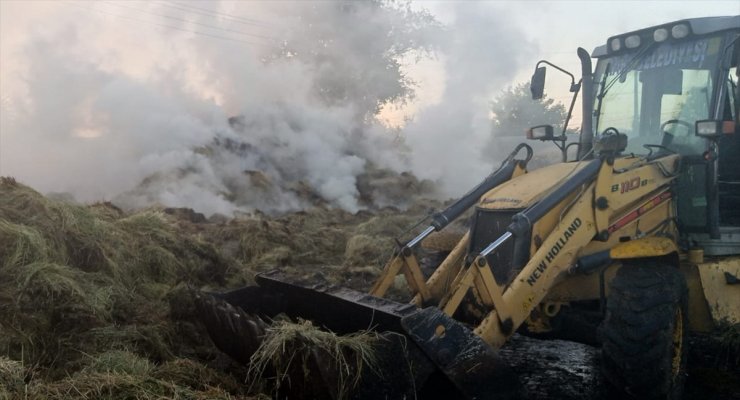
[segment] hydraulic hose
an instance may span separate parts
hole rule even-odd
[[[551,193],[532,206],[514,215],[511,223],[504,234],[490,244],[480,252],[481,256],[485,257],[494,251],[501,245],[512,237],[519,238],[527,238],[531,231],[532,225],[546,214],[575,190],[580,186],[594,179],[598,173],[602,160],[600,159],[595,159],[587,162],[586,166],[581,169]],[[530,241],[524,241],[528,244]]]
[[[461,215],[478,201],[485,193],[506,181],[510,180],[517,165],[526,166],[533,154],[532,148],[525,143],[521,143],[512,151],[502,163],[499,168],[488,176],[479,184],[470,191],[444,210],[433,215],[431,224],[416,237],[407,243],[405,247],[410,249],[414,247],[430,234],[435,231],[440,231]],[[515,159],[516,156],[523,148],[526,152],[526,157],[522,160]]]
[[[493,188],[510,179],[517,163],[521,161],[525,164],[531,159],[533,152],[531,147],[527,144],[521,143],[515,149],[502,163],[500,167],[483,180],[482,182],[443,211],[435,214],[432,218],[432,225],[436,231],[441,230],[458,217],[477,202],[480,197]],[[527,153],[525,160],[515,160],[514,157],[519,153],[521,149],[525,149]]]

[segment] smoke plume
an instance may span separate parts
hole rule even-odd
[[[444,197],[459,194],[487,174],[497,161],[479,156],[490,129],[487,102],[493,92],[509,83],[529,44],[510,45],[520,35],[494,8],[477,2],[449,7],[454,22],[444,27],[428,13],[403,2],[292,2],[82,2],[54,3],[50,11],[32,13],[10,23],[28,5],[2,2],[2,101],[0,149],[0,174],[11,175],[45,192],[69,192],[81,201],[113,200],[130,208],[150,205],[185,206],[207,213],[260,210],[271,213],[300,209],[318,203],[354,211],[373,206],[400,205],[403,195],[384,193],[380,185],[371,185],[372,196],[362,190],[371,177],[404,176],[403,186],[415,190],[424,187],[402,171],[437,183]],[[445,89],[441,102],[418,110],[412,122],[400,130],[378,123],[378,113],[386,103],[402,105],[413,99],[414,82],[402,60],[437,56],[444,67]]]

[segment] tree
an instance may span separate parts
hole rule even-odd
[[[556,103],[554,99],[545,97],[539,100],[532,100],[529,88],[529,83],[522,83],[503,91],[491,101],[492,118],[491,123],[491,136],[483,148],[483,154],[490,159],[499,160],[509,154],[517,144],[525,141],[525,131],[534,126],[549,124],[553,126],[555,134],[559,136],[567,114],[566,106],[561,103]],[[536,156],[530,167],[541,166],[560,161],[561,155],[560,150],[552,143],[531,141],[527,143],[535,149]],[[573,128],[579,122],[571,120],[567,134],[569,134],[568,141],[572,141],[578,136],[572,135],[578,132]]]
[[[429,11],[412,9],[409,1],[370,0],[366,1],[341,0],[332,2],[288,3],[294,13],[296,6],[300,8],[300,18],[294,22],[274,53],[269,57],[273,60],[288,59],[300,62],[307,66],[313,74],[312,91],[318,100],[328,106],[354,106],[360,119],[375,115],[385,103],[406,101],[412,98],[414,82],[405,75],[402,69],[402,58],[409,56],[420,56],[432,51],[441,30],[441,25]]]
[[[556,103],[554,99],[545,97],[539,100],[532,100],[529,88],[529,83],[521,83],[512,88],[505,89],[491,101],[492,121],[492,131],[493,137],[513,136],[522,137],[528,128],[539,125],[549,124],[555,126],[555,134],[559,133],[567,115],[566,106],[561,103]]]

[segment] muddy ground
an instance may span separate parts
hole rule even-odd
[[[501,351],[504,358],[510,361],[513,368],[519,375],[527,393],[526,399],[562,399],[583,400],[596,398],[611,399],[623,399],[623,394],[617,394],[602,378],[600,372],[600,350],[596,347],[584,344],[560,340],[540,340],[517,335]],[[740,369],[727,363],[726,355],[719,347],[719,339],[696,334],[690,338],[690,350],[684,399],[689,400],[709,400],[740,399]]]
[[[235,217],[205,216],[189,209],[153,208],[126,212],[109,203],[81,205],[45,197],[11,178],[0,178],[0,399],[270,399],[274,382],[259,382],[246,368],[216,350],[196,315],[190,294],[192,289],[220,291],[252,284],[256,273],[276,268],[301,277],[367,290],[392,252],[395,238],[408,238],[416,223],[442,204],[425,200],[411,203],[403,210],[390,207],[350,213],[317,205],[309,210],[273,217],[256,212]],[[598,350],[591,346],[562,341],[544,341],[517,336],[501,351],[525,383],[529,399],[574,399],[597,398],[609,394],[598,373]],[[703,400],[739,398],[737,334],[716,339],[693,337],[686,398]],[[402,282],[392,289],[397,296],[406,293]],[[417,190],[412,180],[401,186],[405,190]]]

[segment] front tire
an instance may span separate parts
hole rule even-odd
[[[604,321],[601,328],[602,338],[603,371],[607,381],[620,390],[641,399],[680,399],[683,391],[687,350],[688,316],[688,294],[685,279],[676,267],[660,262],[649,260],[625,263],[611,282]]]

